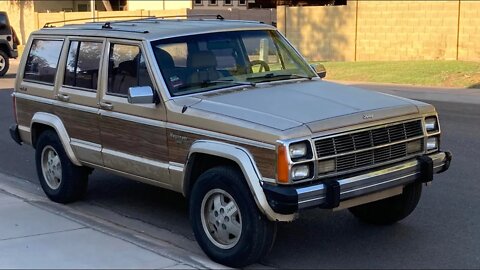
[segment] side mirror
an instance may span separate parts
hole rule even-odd
[[[324,65],[320,64],[312,64],[311,67],[316,71],[317,75],[321,78],[325,78],[327,73],[326,69],[325,69]]]
[[[158,99],[155,93],[151,87],[149,86],[140,86],[136,87],[130,87],[128,91],[128,102],[131,104],[146,104],[157,103],[157,99]]]

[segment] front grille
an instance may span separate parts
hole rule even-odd
[[[374,127],[369,130],[360,131],[328,138],[316,140],[315,145],[318,158],[321,159],[327,157],[335,158],[336,162],[336,172],[346,171],[367,166],[371,166],[406,157],[415,153],[407,153],[407,142],[414,138],[418,138],[423,137],[423,129],[421,120],[416,120],[382,127]],[[416,153],[423,151],[423,139],[419,139],[422,150]]]

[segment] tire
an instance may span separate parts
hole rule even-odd
[[[204,252],[214,261],[232,267],[243,267],[258,261],[269,252],[274,242],[276,234],[276,223],[268,220],[259,210],[255,202],[242,174],[236,168],[223,166],[210,169],[200,175],[191,192],[189,204],[190,220],[196,240]],[[213,234],[209,231],[216,231],[220,233]]]
[[[4,51],[0,50],[0,77],[4,76],[7,72],[9,68],[9,58],[7,54]]]
[[[388,225],[393,224],[405,218],[411,214],[416,207],[420,199],[422,191],[422,183],[412,183],[405,186],[402,194],[381,200],[358,206],[349,209],[354,216],[363,222],[376,225]]]
[[[88,184],[88,176],[89,172],[87,168],[77,166],[72,163],[66,154],[62,144],[56,133],[52,130],[46,130],[40,134],[36,146],[36,151],[35,155],[36,159],[37,174],[42,188],[49,199],[55,202],[66,204],[77,200],[83,197],[86,192]]]

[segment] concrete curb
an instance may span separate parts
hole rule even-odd
[[[211,269],[225,269],[226,267],[211,261],[202,253],[194,253],[179,246],[176,242],[182,244],[181,236],[168,232],[163,231],[160,236],[162,239],[154,237],[143,230],[147,226],[144,224],[137,230],[129,226],[127,227],[114,221],[105,219],[100,216],[94,215],[80,211],[73,205],[63,205],[54,203],[50,201],[42,194],[38,187],[31,183],[21,179],[0,173],[0,191],[11,197],[19,199],[27,204],[40,210],[54,215],[60,218],[68,220],[85,228],[90,229],[105,236],[108,239],[124,242],[135,247],[137,254],[139,249],[144,250],[143,253],[156,256],[170,262],[176,262],[171,267],[178,269],[208,268]],[[91,249],[91,246],[86,246],[85,249]],[[26,256],[23,260],[29,260]],[[166,238],[171,241],[162,240]],[[142,268],[140,264],[137,268]]]

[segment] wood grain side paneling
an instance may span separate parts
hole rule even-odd
[[[56,106],[53,111],[62,121],[70,137],[73,138],[90,142],[98,144],[101,144],[100,136],[99,119],[99,115],[95,113],[91,112],[86,112],[74,109]]]
[[[223,140],[210,137],[171,129],[167,129],[167,133],[169,154],[169,160],[175,162],[185,164],[191,145],[197,140],[210,140],[223,142],[237,145],[246,149],[251,153],[258,168],[263,177],[275,179],[275,170],[276,154],[275,150],[271,150],[267,149],[239,143],[234,143],[230,141]]]
[[[19,125],[30,127],[31,121],[35,113],[40,112],[44,112],[51,113],[53,109],[51,105],[35,101],[20,98],[16,98],[16,104],[17,120]]]
[[[106,116],[101,116],[102,130],[101,128],[102,143],[104,148],[126,153],[132,155],[158,161],[168,162],[168,154],[167,143],[165,135],[165,128],[142,124],[110,117]]]

